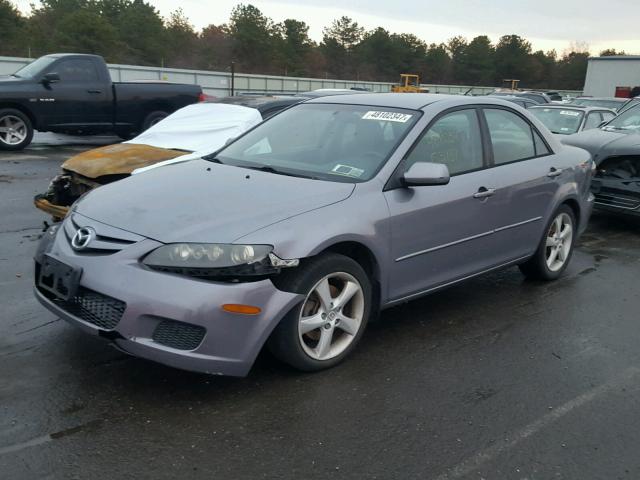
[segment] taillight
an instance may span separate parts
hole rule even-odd
[[[198,100],[198,102],[205,102],[207,98],[207,97],[202,91],[199,95]]]

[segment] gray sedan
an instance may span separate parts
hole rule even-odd
[[[593,166],[587,151],[561,145],[538,120],[519,107],[501,99],[421,94],[371,94],[312,99],[282,112],[243,135],[211,157],[153,170],[94,190],[78,201],[62,224],[47,231],[36,255],[36,297],[49,310],[85,331],[106,338],[125,352],[180,368],[216,374],[245,376],[265,343],[279,359],[306,372],[331,367],[345,358],[359,342],[368,321],[384,308],[403,303],[492,270],[518,265],[526,276],[546,280],[557,279],[569,263],[576,238],[586,227],[594,200],[588,189]]]

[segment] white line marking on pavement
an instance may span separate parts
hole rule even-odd
[[[510,436],[511,440],[491,446],[464,460],[446,472],[438,476],[434,480],[451,480],[460,478],[471,473],[504,452],[511,449],[524,440],[534,435],[541,430],[555,422],[575,409],[584,405],[606,392],[623,385],[632,378],[640,373],[640,368],[631,367],[609,382],[596,387],[569,401]]]
[[[35,160],[40,160],[48,158],[46,156],[38,155],[34,155],[22,154],[20,155],[0,155],[0,160],[7,161],[14,161]]]
[[[6,454],[11,453],[22,450],[22,449],[43,444],[52,440],[52,436],[48,435],[43,436],[39,437],[17,444],[7,446],[0,449],[0,456]]]

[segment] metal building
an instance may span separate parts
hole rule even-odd
[[[605,57],[595,57],[589,58],[584,90],[584,95],[598,97],[612,97],[616,96],[627,97],[635,87],[640,87],[640,56],[609,56]]]

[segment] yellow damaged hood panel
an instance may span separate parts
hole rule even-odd
[[[62,168],[92,179],[107,175],[122,174],[129,174],[135,169],[148,166],[159,162],[185,155],[189,152],[161,148],[139,144],[115,144],[90,150],[70,158],[62,164]]]

